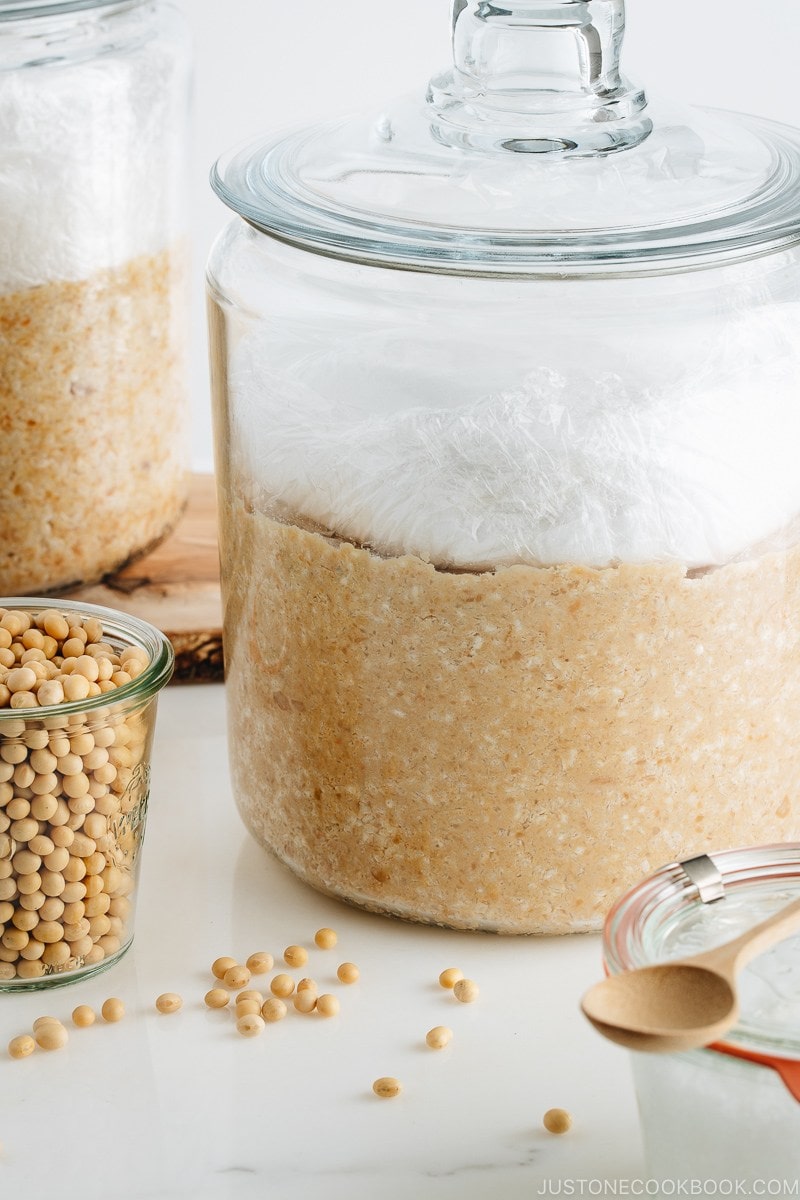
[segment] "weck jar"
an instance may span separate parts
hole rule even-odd
[[[0,600],[0,992],[23,991],[67,984],[108,968],[132,945],[142,847],[150,792],[150,762],[159,694],[172,676],[175,655],[168,639],[148,622],[103,607],[41,598],[4,598]]]
[[[761,119],[654,105],[618,69],[625,16],[621,0],[514,0],[502,6],[458,0],[452,6],[454,68],[380,113],[269,136],[219,160],[212,185],[236,215],[214,246],[208,268],[232,776],[239,809],[255,837],[316,888],[374,910],[455,927],[517,934],[595,930],[616,895],[659,864],[716,847],[800,838],[800,551],[798,547],[800,411],[800,133]]]
[[[4,0],[0,4],[0,141],[4,150],[0,187],[0,433],[0,594],[38,594],[98,580],[159,541],[176,523],[188,495],[188,417],[186,367],[187,284],[185,227],[189,57],[184,22],[173,5],[153,0]]]
[[[752,961],[738,979],[742,1015],[733,1030],[709,1047],[678,1054],[630,1053],[649,1177],[660,1181],[691,1180],[706,1193],[710,1183],[720,1195],[720,1181],[764,1195],[789,1195],[800,1177],[800,970],[797,963],[800,940],[795,934]],[[612,974],[705,951],[737,936],[800,897],[800,843],[724,851],[663,867],[619,899],[607,917],[604,940],[605,967]]]

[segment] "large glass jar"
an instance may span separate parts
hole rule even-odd
[[[514,933],[597,929],[614,896],[659,864],[706,848],[800,838],[800,551],[798,547],[800,411],[800,134],[777,124],[707,112],[659,110],[619,73],[622,0],[517,0],[501,6],[458,0],[453,4],[454,69],[380,116],[326,124],[253,144],[219,162],[213,186],[238,215],[218,239],[209,267],[231,756],[235,795],[250,831],[314,886],[369,908],[429,922]]]
[[[187,292],[184,171],[187,143],[188,57],[184,25],[176,9],[160,0],[3,0],[0,4],[0,438],[0,594],[40,593],[98,579],[157,542],[174,525],[185,503],[188,487],[186,352]]]

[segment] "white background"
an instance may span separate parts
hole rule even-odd
[[[195,287],[193,333],[193,456],[196,469],[211,469],[212,457],[202,285],[203,265],[212,241],[225,222],[227,213],[208,188],[208,170],[217,156],[231,146],[267,131],[300,121],[314,121],[363,108],[380,109],[388,97],[416,88],[423,89],[430,75],[449,60],[449,0],[285,0],[174,0],[185,12],[193,34],[196,59],[195,116],[190,203],[195,252]],[[800,5],[788,2],[772,4],[750,0],[629,0],[624,70],[632,79],[645,85],[651,94],[757,113],[800,126]]]

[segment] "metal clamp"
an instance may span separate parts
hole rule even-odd
[[[711,903],[725,897],[724,881],[720,872],[711,858],[706,855],[700,855],[679,864],[691,881],[697,886],[700,898],[703,903]]]

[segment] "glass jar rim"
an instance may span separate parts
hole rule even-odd
[[[800,843],[786,843],[713,852],[699,858],[666,865],[636,885],[616,902],[606,917],[603,935],[603,955],[606,972],[615,974],[669,959],[662,946],[665,932],[675,932],[680,916],[707,909],[712,912],[714,902],[729,896],[742,896],[750,889],[782,891],[794,890],[800,895]],[[760,1061],[768,1059],[800,1060],[800,1037],[796,1033],[776,1032],[745,1013],[740,1023],[722,1041],[707,1049]],[[710,886],[700,879],[695,868],[700,863],[712,877]],[[786,902],[785,895],[776,905]],[[727,932],[719,941],[727,940]]]
[[[49,610],[97,618],[102,623],[104,635],[139,646],[150,654],[150,662],[139,676],[109,692],[81,700],[34,708],[0,708],[0,738],[4,725],[12,721],[30,721],[106,709],[113,705],[143,704],[163,689],[172,677],[174,666],[174,650],[168,638],[153,625],[132,615],[97,605],[72,601],[55,597],[48,599],[40,598],[15,597],[0,599],[0,607],[9,611],[22,610],[28,613],[37,613]]]
[[[144,2],[144,0],[0,0],[0,22],[26,19],[43,16],[59,16],[81,11],[104,7],[130,7]]]

